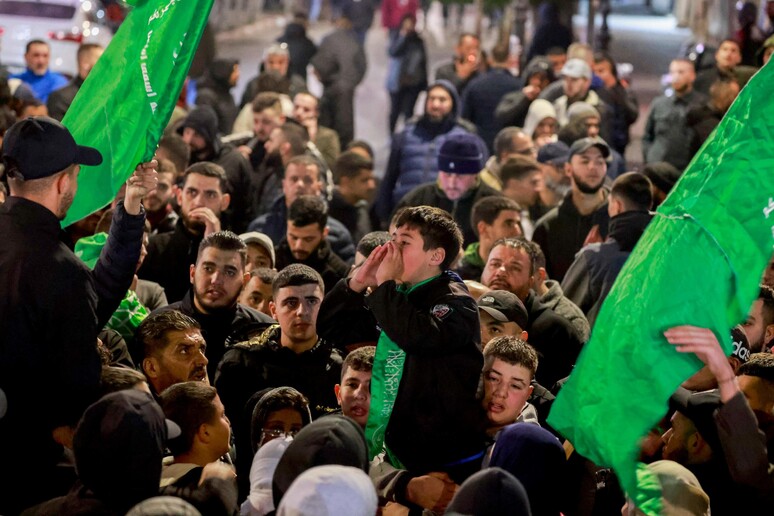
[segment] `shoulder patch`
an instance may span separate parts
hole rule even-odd
[[[441,320],[445,319],[452,311],[452,310],[448,305],[444,304],[439,304],[432,307],[431,314],[438,319]]]

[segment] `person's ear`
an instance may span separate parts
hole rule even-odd
[[[526,331],[522,331],[520,336],[521,340],[522,340],[526,342],[528,341],[528,332]]]
[[[486,236],[487,236],[488,224],[482,220],[477,223],[476,228],[479,236],[479,240],[480,240]]]
[[[341,398],[340,391],[341,387],[340,384],[335,384],[334,388],[335,396],[336,396],[338,405],[341,406]]]
[[[58,195],[68,191],[69,187],[70,180],[71,180],[69,172],[64,172],[59,174],[59,176],[56,181],[57,191]]]
[[[329,227],[327,226],[323,229],[322,234],[322,238],[325,239],[328,237],[329,233]]]
[[[567,177],[572,177],[572,166],[570,162],[568,160],[568,162],[564,164],[564,172]]]
[[[436,266],[440,266],[444,262],[445,258],[445,249],[441,248],[436,248],[431,255],[430,264]]]
[[[225,193],[221,198],[220,207],[221,211],[225,211],[228,207],[230,205],[231,195],[227,193]]]
[[[211,438],[209,430],[209,425],[205,423],[200,425],[196,434],[196,438],[203,443],[206,444],[210,443]]]
[[[765,329],[764,334],[764,338],[763,340],[764,346],[769,344],[774,338],[774,324],[769,324]]]
[[[243,275],[242,284],[243,289],[249,282],[251,278],[251,273],[248,271],[246,271]]]
[[[189,276],[190,284],[193,285],[195,284],[195,264],[191,264],[189,268]]]
[[[269,306],[271,317],[276,320],[277,320],[276,311],[276,305],[274,301],[273,300],[269,302]]]
[[[534,386],[530,384],[528,388],[528,392],[529,392],[528,396],[531,396],[534,390]]]
[[[142,360],[142,370],[145,375],[149,378],[155,379],[159,377],[159,365],[157,359],[154,357],[148,357]]]
[[[173,185],[173,192],[178,206],[182,206],[183,192],[184,188]]]

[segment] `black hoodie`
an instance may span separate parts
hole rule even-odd
[[[297,75],[306,79],[307,67],[317,50],[316,45],[306,36],[306,30],[302,24],[296,23],[289,23],[286,27],[284,34],[277,39],[277,43],[287,43],[290,56],[289,75]]]
[[[238,109],[230,92],[232,85],[230,80],[234,67],[238,65],[238,60],[228,59],[219,59],[212,62],[209,69],[205,73],[203,80],[199,83],[196,101],[196,105],[209,105],[214,109],[217,115],[219,132],[225,135],[231,133],[234,122],[238,114]]]

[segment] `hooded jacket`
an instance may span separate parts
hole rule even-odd
[[[233,59],[216,59],[205,73],[204,78],[198,86],[196,101],[196,105],[200,106],[207,105],[215,110],[218,122],[218,130],[222,135],[230,134],[235,120],[238,114],[238,109],[230,91],[232,87],[230,80],[234,67],[238,65],[238,61]]]
[[[291,76],[296,75],[302,78],[306,78],[307,67],[317,50],[317,46],[308,38],[305,27],[301,24],[292,22],[287,25],[283,34],[275,41],[287,44],[290,57],[288,72]]]
[[[495,117],[500,127],[505,127],[509,126],[522,127],[525,125],[525,118],[532,102],[520,89],[505,95],[500,101],[495,111]],[[541,56],[531,59],[522,74],[523,84],[528,84],[531,77],[538,74],[544,75],[550,83],[554,81],[554,72],[550,61],[544,57]]]
[[[274,474],[272,485],[274,504],[278,506],[293,482],[304,472],[316,466],[331,465],[351,466],[367,473],[369,468],[366,440],[363,431],[355,421],[342,415],[330,415],[317,420],[300,431],[296,436],[280,459]]]
[[[559,19],[559,12],[556,4],[549,2],[543,2],[538,9],[538,21],[527,56],[527,60],[531,60],[533,57],[546,55],[549,49],[553,47],[558,47],[566,50],[573,41],[574,37],[571,28],[561,23]]]
[[[68,495],[47,502],[24,513],[31,515],[64,514],[88,514],[123,515],[134,505],[159,493],[164,443],[167,437],[167,429],[163,412],[150,395],[137,390],[130,389],[106,395],[87,409],[77,427],[73,441],[73,451],[80,480]]]
[[[480,74],[467,85],[462,96],[462,109],[461,116],[475,125],[481,137],[491,152],[493,148],[493,143],[498,131],[502,128],[496,121],[495,112],[500,100],[507,94],[512,91],[521,89],[522,85],[521,79],[513,75],[506,67],[494,67]]]
[[[479,516],[499,516],[505,514],[513,516],[531,516],[528,497],[524,487],[518,479],[504,469],[493,467],[484,469],[473,475],[460,486],[446,510],[446,514],[474,515]]]
[[[205,161],[210,161],[223,167],[227,177],[231,199],[228,209],[222,213],[221,220],[225,229],[231,229],[237,233],[242,233],[250,219],[248,198],[250,194],[252,168],[248,160],[231,145],[223,143],[218,135],[218,117],[212,106],[204,105],[193,108],[183,121],[177,131],[181,136],[185,128],[192,128],[204,138],[206,148],[202,151],[192,151],[189,164]]]
[[[653,216],[649,213],[641,211],[628,211],[613,217],[610,221],[609,237],[605,242],[590,244],[581,250],[568,270],[562,282],[562,288],[565,296],[576,304],[585,314],[592,327],[603,303],[625,262]]]
[[[312,468],[302,473],[291,485],[279,506],[276,516],[317,515],[321,514],[336,515],[349,514],[355,516],[370,516],[377,513],[378,501],[374,486],[367,474],[360,469],[349,466],[333,465],[325,465]]]
[[[442,86],[452,97],[452,108],[449,114],[439,121],[434,121],[426,113],[406,125],[402,132],[393,136],[391,151],[385,175],[381,183],[375,205],[377,214],[381,220],[388,221],[398,202],[410,191],[422,184],[435,182],[438,173],[437,152],[445,139],[451,135],[475,131],[474,126],[459,119],[460,103],[456,88],[449,81],[440,80],[431,84],[426,91]],[[488,156],[488,152],[484,146],[482,153],[485,160]]]
[[[263,446],[258,450],[253,459],[251,468],[249,472],[250,490],[247,500],[241,505],[241,514],[248,516],[263,516],[275,510],[272,489],[272,480],[280,459],[287,449],[292,439],[274,439]]]
[[[489,467],[502,468],[520,481],[527,492],[532,516],[559,516],[565,502],[564,490],[567,485],[567,467],[564,449],[556,436],[536,425],[525,423],[517,423],[504,429],[500,434],[494,447]]]
[[[590,325],[583,311],[575,304],[565,296],[561,286],[556,280],[546,280],[545,285],[548,291],[540,297],[540,301],[552,309],[559,315],[567,320],[575,327],[583,342],[587,341],[590,335]]]
[[[318,416],[335,410],[338,405],[333,388],[340,380],[342,356],[331,344],[320,338],[312,348],[298,355],[290,349],[281,345],[281,327],[277,324],[269,327],[259,335],[247,341],[236,344],[226,352],[218,368],[214,383],[225,406],[230,419],[238,421],[247,400],[254,393],[264,388],[286,386],[293,387],[308,398],[313,415]]]
[[[530,104],[524,123],[523,132],[531,138],[533,138],[534,132],[540,123],[547,118],[552,118],[557,119],[557,114],[553,104],[544,99],[537,99]]]

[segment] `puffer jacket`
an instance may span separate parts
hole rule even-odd
[[[402,132],[394,136],[389,160],[386,172],[381,184],[376,202],[376,212],[380,220],[387,221],[401,198],[417,186],[435,181],[438,173],[437,152],[445,139],[451,135],[465,133],[475,133],[475,127],[459,118],[460,101],[454,86],[447,81],[441,80],[433,83],[428,87],[427,91],[439,86],[447,90],[452,97],[453,107],[449,115],[439,122],[434,121],[426,114],[408,123]],[[486,146],[482,144],[482,153],[485,159],[489,156]]]

